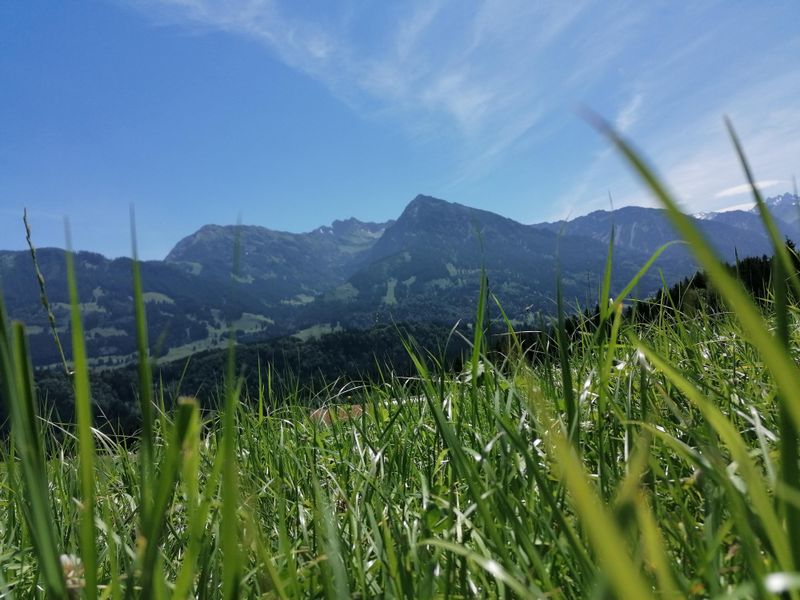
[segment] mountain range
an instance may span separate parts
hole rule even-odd
[[[614,225],[613,292],[622,288],[660,246],[677,238],[662,209],[635,207],[593,212],[569,221],[525,225],[494,213],[421,195],[409,203],[398,219],[384,223],[366,223],[351,218],[305,233],[286,233],[258,226],[206,226],[178,242],[163,261],[147,261],[141,264],[153,352],[164,360],[182,358],[194,352],[223,344],[230,326],[242,342],[283,335],[312,336],[342,328],[366,328],[386,322],[419,321],[448,324],[473,319],[482,269],[486,272],[490,288],[515,326],[530,325],[553,313],[557,279],[570,306],[595,304]],[[135,349],[130,259],[108,259],[93,252],[76,253],[76,269],[89,353],[96,366],[128,363]],[[36,365],[58,363],[29,252],[0,251],[0,286],[11,316],[26,323]],[[699,214],[693,218],[724,260],[770,253],[770,243],[755,211],[731,211]],[[60,334],[68,340],[68,307],[64,250],[45,247],[36,254]],[[661,287],[662,277],[669,283],[692,273],[696,267],[684,246],[674,245],[663,253],[650,273],[641,280],[637,293],[642,297]],[[796,195],[786,194],[766,200],[781,232],[787,238],[800,239],[800,204]]]

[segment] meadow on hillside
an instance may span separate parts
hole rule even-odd
[[[162,413],[149,368],[141,284],[135,271],[143,428],[136,440],[114,441],[92,430],[89,378],[77,304],[73,305],[72,340],[77,424],[60,444],[39,413],[22,324],[0,320],[0,383],[12,417],[12,432],[0,458],[0,593],[7,598],[189,598],[405,597],[642,598],[800,596],[800,490],[798,486],[798,433],[800,429],[800,370],[796,364],[800,284],[790,251],[776,234],[771,293],[762,305],[754,302],[715,256],[657,179],[625,142],[608,134],[667,210],[729,310],[715,314],[701,303],[690,315],[664,305],[651,321],[639,324],[622,318],[626,298],[636,281],[615,299],[608,296],[613,251],[599,299],[599,324],[584,323],[577,341],[568,341],[562,326],[553,340],[558,356],[531,363],[509,330],[509,351],[501,361],[488,358],[480,320],[490,298],[483,284],[471,357],[463,374],[452,374],[408,343],[418,376],[409,380],[387,376],[364,389],[362,411],[334,410],[325,418],[312,418],[299,395],[282,406],[270,406],[265,385],[248,395],[241,389],[233,346],[225,380],[220,382],[220,412],[202,415],[194,398],[179,399],[175,412]],[[765,209],[764,224],[775,233]]]

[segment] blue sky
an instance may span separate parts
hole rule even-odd
[[[129,206],[136,208],[140,255],[161,259],[178,240],[205,224],[242,222],[300,232],[350,216],[377,222],[395,217],[418,192],[498,212],[525,223],[550,220],[608,207],[609,191],[617,206],[651,202],[603,139],[574,112],[582,104],[602,113],[649,155],[691,213],[746,203],[742,175],[723,129],[723,114],[733,118],[766,194],[790,191],[800,155],[800,5],[795,0],[762,2],[471,1],[467,0],[409,2],[237,0],[96,0],[64,3],[34,0],[0,3],[0,249],[23,249],[22,208],[30,210],[36,244],[64,246],[64,216],[69,217],[75,247],[117,256],[130,254]]]

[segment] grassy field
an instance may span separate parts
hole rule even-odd
[[[800,597],[800,497],[797,434],[800,429],[800,370],[796,364],[800,286],[785,246],[777,236],[773,292],[766,309],[756,305],[717,260],[653,175],[624,142],[608,134],[667,210],[731,310],[715,315],[702,307],[688,315],[666,307],[654,321],[638,326],[621,317],[626,292],[611,300],[606,283],[600,293],[600,325],[582,327],[578,342],[556,334],[557,359],[528,362],[510,334],[508,355],[496,361],[486,357],[480,317],[490,296],[481,294],[473,353],[463,374],[448,374],[409,344],[419,375],[409,381],[387,377],[352,393],[364,406],[350,419],[346,408],[325,419],[310,415],[305,398],[282,389],[287,402],[274,406],[275,391],[266,373],[260,390],[240,390],[234,350],[215,414],[201,413],[195,399],[183,398],[171,414],[161,413],[148,368],[144,304],[136,271],[143,431],[123,446],[92,430],[87,368],[77,301],[73,310],[74,381],[78,422],[61,443],[38,415],[22,324],[0,325],[0,383],[12,415],[12,434],[0,461],[0,597],[170,598],[427,597],[575,598]]]

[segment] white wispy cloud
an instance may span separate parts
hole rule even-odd
[[[714,194],[714,198],[724,198],[737,196],[752,193],[752,186],[748,183],[726,188]],[[786,180],[762,180],[756,182],[756,187],[760,190],[766,189],[780,185],[786,185],[790,182]]]
[[[618,131],[622,133],[626,132],[635,124],[639,117],[639,113],[644,99],[643,94],[637,92],[625,105],[618,114],[615,120],[615,125]]]
[[[716,209],[717,213],[718,212],[745,211],[754,208],[755,204],[754,202],[745,202]]]
[[[472,174],[513,147],[543,120],[556,115],[561,119],[589,85],[603,75],[605,64],[624,47],[623,36],[608,33],[629,25],[638,11],[632,7],[597,11],[597,0],[580,0],[570,3],[512,0],[477,2],[437,1],[403,4],[391,8],[393,17],[375,36],[360,36],[360,11],[349,2],[338,4],[338,18],[327,15],[324,22],[306,14],[300,15],[295,4],[273,0],[149,0],[130,4],[159,23],[202,29],[215,29],[256,39],[284,62],[326,85],[336,96],[364,114],[386,114],[401,118],[412,134],[456,139],[464,172]],[[641,98],[621,118],[633,123]],[[563,39],[576,40],[568,54],[563,53]],[[603,36],[584,45],[588,25],[589,37]],[[566,70],[559,65],[562,60],[571,66]]]

